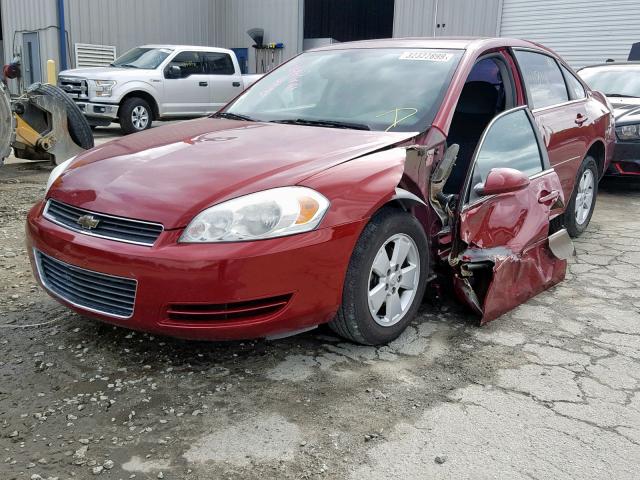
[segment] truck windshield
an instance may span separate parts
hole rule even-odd
[[[167,58],[172,51],[171,49],[161,48],[151,48],[139,47],[128,51],[113,62],[111,66],[116,67],[146,69],[155,69]]]
[[[608,96],[640,97],[640,65],[622,65],[618,66],[612,65],[613,66],[590,67],[582,69],[578,73],[589,86],[593,89],[601,92]]]
[[[463,50],[409,49],[387,48],[383,49],[364,49],[330,50],[304,53],[264,77],[231,104],[221,115],[251,118],[252,120],[386,131],[423,131],[431,124],[439,108],[454,71],[462,55]]]

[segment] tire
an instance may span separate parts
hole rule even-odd
[[[588,155],[583,161],[577,175],[573,193],[564,215],[564,224],[570,236],[574,238],[579,237],[587,228],[591,219],[595,206],[597,197],[599,172],[595,159]]]
[[[330,328],[339,335],[354,342],[367,345],[378,345],[387,343],[398,337],[414,318],[421,304],[426,286],[429,264],[427,238],[423,228],[415,217],[407,213],[391,208],[385,208],[375,215],[365,228],[357,242],[351,257],[344,284],[342,303],[335,317],[329,324]],[[392,252],[399,243],[409,249],[405,260],[395,271]],[[369,302],[370,292],[379,292],[382,287],[385,301],[379,309]],[[395,301],[396,296],[406,302],[399,315],[391,315]],[[388,267],[387,274],[391,271],[391,276],[379,276],[375,270],[382,271]],[[412,283],[409,271],[414,272],[416,280]],[[405,289],[403,285],[414,285],[413,289]],[[377,258],[389,263],[376,262]],[[398,276],[404,272],[405,277]],[[418,268],[409,269],[412,265]]]
[[[129,134],[143,131],[151,127],[153,119],[153,114],[148,102],[141,98],[137,97],[130,97],[123,102],[120,107],[119,115],[122,134]]]
[[[84,115],[72,99],[61,89],[55,86],[48,84],[36,83],[29,88],[29,92],[33,92],[39,95],[47,95],[61,100],[65,106],[67,117],[69,134],[75,143],[84,149],[90,149],[94,147],[94,140],[92,131]]]

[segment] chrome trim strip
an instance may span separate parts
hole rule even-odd
[[[51,203],[51,199],[48,199],[43,212],[43,217],[55,224],[75,232],[99,238],[148,247],[152,247],[158,239],[151,243],[140,242],[113,237],[95,234],[90,231],[72,227],[59,221],[48,214],[49,207]],[[82,208],[69,205],[69,207],[85,212],[89,214],[93,214],[122,221],[136,222],[138,223],[155,226],[159,226],[161,229],[158,234],[158,238],[164,231],[164,226],[158,223],[150,222],[123,217],[119,217],[111,215],[90,211]],[[58,202],[66,206],[63,202]]]
[[[582,158],[583,157],[577,156],[575,156],[557,163],[553,166],[556,167],[562,165],[571,161],[578,160]]]
[[[62,261],[41,252],[34,247],[33,252],[37,272],[40,281],[46,290],[53,296],[59,298],[76,307],[87,311],[119,319],[130,319],[133,315],[136,306],[138,283],[137,279],[117,276],[85,269]],[[43,275],[40,257],[41,255],[45,255],[50,258],[69,267],[91,273],[113,278],[135,282],[135,290],[133,300],[132,313],[128,316],[123,316],[91,308],[77,303],[66,298],[62,295],[52,290],[45,280],[45,276]]]
[[[585,102],[586,98],[581,98],[583,99],[577,99],[571,100],[564,102],[543,107],[536,108],[531,110],[533,114],[546,112],[545,111],[557,108],[574,104],[581,102]]]

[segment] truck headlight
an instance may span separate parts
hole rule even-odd
[[[116,85],[116,81],[112,80],[94,80],[95,86],[96,87],[95,91],[97,97],[110,97],[112,94],[112,88]]]
[[[208,243],[256,240],[279,237],[314,230],[322,219],[330,203],[323,195],[309,188],[293,186],[270,189],[236,198],[211,207],[198,214],[189,224],[181,236],[179,242],[184,243]]]
[[[58,165],[52,170],[49,177],[47,181],[45,192],[45,198],[49,190],[53,184],[62,174],[67,169],[70,164],[76,157],[75,156]]]
[[[616,134],[620,140],[640,140],[640,124],[634,124],[621,126],[616,127]]]

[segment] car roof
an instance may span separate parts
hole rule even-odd
[[[214,47],[198,45],[180,45],[158,44],[145,44],[147,45],[142,45],[138,48],[162,48],[176,50],[186,50],[184,49],[193,50],[203,51],[222,52],[229,52],[230,50],[224,48],[218,47]]]
[[[581,70],[588,68],[601,67],[608,67],[631,66],[640,66],[640,61],[616,61],[612,62],[608,62],[590,65],[585,66],[580,69]]]
[[[402,38],[395,38],[368,40],[332,44],[327,46],[317,48],[313,51],[349,49],[354,48],[423,48],[446,49],[483,50],[490,48],[509,47],[514,47],[533,48],[557,55],[547,48],[534,42],[520,39],[501,37],[411,37]]]

